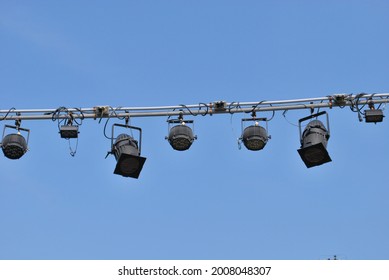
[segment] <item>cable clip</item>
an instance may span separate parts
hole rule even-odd
[[[21,119],[16,119],[15,122],[15,126],[19,133],[21,124]],[[21,113],[19,112],[16,113],[17,116],[21,116]]]
[[[371,96],[368,100],[368,103],[367,103],[369,107],[370,110],[375,110],[374,104],[372,99]]]
[[[125,125],[128,126],[129,124],[129,117],[130,119],[129,115],[126,115],[125,118]]]
[[[253,106],[253,109],[251,114],[252,118],[256,118],[257,116],[255,111],[256,107],[257,106]]]

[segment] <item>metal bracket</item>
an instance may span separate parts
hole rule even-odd
[[[254,117],[250,118],[243,118],[241,121],[241,130],[243,134],[244,128],[244,122],[252,121],[256,122],[256,121],[260,122],[261,121],[266,122],[266,131],[268,135],[268,138],[271,139],[271,135],[269,135],[268,124],[268,119],[266,118],[261,118]]]
[[[138,130],[139,132],[139,142],[138,146],[139,154],[141,154],[141,150],[142,136],[142,129],[139,127],[132,126],[120,124],[113,124],[112,127],[111,145],[111,152],[108,152],[108,154],[112,153],[114,146],[114,139],[117,139],[114,136],[114,130],[115,126],[118,127],[122,127],[127,129],[131,129]]]
[[[21,128],[17,126],[5,125],[4,127],[2,136],[1,141],[2,142],[4,138],[5,132],[7,128],[13,129],[19,131],[17,132],[23,131],[27,132],[27,141],[26,139],[27,146],[28,146],[30,131],[29,129]]]
[[[110,106],[96,106],[92,109],[94,109],[95,117],[94,119],[98,118],[99,116],[99,118],[108,117],[109,115],[109,110]]]
[[[325,114],[326,115],[327,125],[326,130],[327,128],[328,135],[330,135],[329,117],[327,112],[326,111],[322,111],[322,112],[317,113],[303,118],[299,120],[299,126],[300,142],[302,141],[302,134],[301,123],[307,120],[309,120],[313,118],[316,118],[320,116]]]

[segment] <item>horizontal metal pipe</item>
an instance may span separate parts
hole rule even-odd
[[[206,106],[192,105],[189,106],[198,106],[193,108],[199,108],[196,110],[188,110],[181,106],[155,107],[137,107],[135,112],[134,108],[112,108],[108,106],[108,112],[99,114],[93,108],[79,109],[73,108],[58,112],[57,109],[27,110],[15,110],[9,111],[1,110],[0,120],[40,120],[63,119],[68,119],[71,117],[66,113],[71,111],[73,119],[93,119],[112,118],[135,117],[160,117],[177,116],[181,114],[194,116],[201,115],[231,114],[238,113],[245,113],[267,111],[279,111],[322,108],[329,107],[348,107],[355,106],[357,96],[348,96],[341,105],[332,99],[331,103],[329,98],[304,99],[288,100],[259,103],[227,103],[228,107],[217,110],[214,108],[199,109]],[[389,94],[378,94],[374,95],[370,94],[362,96],[363,100],[358,100],[358,105],[363,105],[368,103],[377,104],[389,103]],[[269,106],[273,104],[289,104],[288,105]],[[176,108],[185,109],[181,111],[175,111]],[[147,110],[141,110],[141,108],[147,108]],[[369,100],[370,97],[377,99]],[[312,102],[314,99],[317,103]],[[161,110],[162,107],[166,110]]]

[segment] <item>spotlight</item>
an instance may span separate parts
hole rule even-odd
[[[265,146],[267,143],[270,136],[268,136],[267,130],[268,129],[261,126],[259,126],[259,121],[265,121],[266,123],[266,128],[267,126],[267,119],[265,118],[258,118],[255,117],[247,119],[242,119],[242,130],[243,128],[243,123],[249,121],[254,121],[254,125],[249,126],[244,129],[242,135],[239,140],[243,141],[243,142],[245,146],[248,150],[255,151],[262,150]]]
[[[187,150],[188,150],[194,141],[198,137],[193,134],[193,131],[191,127],[187,126],[187,124],[192,124],[193,127],[193,122],[192,120],[184,121],[183,118],[182,114],[180,114],[179,118],[175,120],[168,120],[169,125],[168,125],[169,128],[170,128],[169,133],[168,137],[165,137],[168,141],[174,150],[182,151]],[[170,126],[172,124],[176,124],[174,123],[178,123],[180,124],[173,126],[171,129]]]
[[[78,138],[78,126],[70,125],[62,125],[60,128],[60,134],[61,138],[69,139],[72,138]]]
[[[116,138],[115,143],[113,143],[114,135],[114,126],[118,126],[132,129],[139,130],[140,134],[140,139],[139,144],[141,141],[141,129],[139,128],[126,125],[114,124],[112,128],[112,136],[111,151],[110,153],[114,154],[117,163],[113,174],[121,175],[127,177],[138,178],[145,162],[146,158],[140,156],[140,145],[138,148],[138,141],[131,136],[127,134],[121,134]]]
[[[29,132],[31,132],[27,129],[21,128],[18,126],[13,126],[5,125],[3,132],[2,143],[0,144],[2,149],[5,156],[6,157],[10,159],[19,159],[27,152],[28,148],[28,144]],[[14,129],[17,130],[17,133],[7,134],[9,135],[4,136],[6,128]],[[24,131],[28,132],[28,136],[27,140],[22,136],[20,131]]]
[[[374,106],[373,109],[367,110],[365,110],[365,122],[368,123],[375,122],[373,123],[382,122],[383,120],[383,116],[384,118],[383,111],[379,109],[374,109]]]
[[[324,112],[318,113],[299,120],[300,137],[301,147],[298,151],[307,168],[317,166],[332,161],[326,149],[327,143],[330,136],[329,132],[321,121],[317,120],[310,121],[307,125],[303,133],[301,135],[301,122],[317,117],[326,113],[327,117],[327,127],[329,127],[328,113]]]
[[[79,127],[77,125],[73,125],[74,118],[72,114],[73,113],[68,113],[68,119],[66,125],[59,126],[59,123],[58,125],[61,138],[67,139],[74,138],[78,138],[79,130],[78,132]]]

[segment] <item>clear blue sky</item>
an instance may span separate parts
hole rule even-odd
[[[103,123],[87,119],[81,127],[77,154],[74,158],[69,155],[68,143],[59,137],[56,123],[49,121],[24,121],[22,126],[31,129],[30,150],[21,160],[13,161],[0,157],[0,259],[322,259],[336,255],[345,259],[389,259],[389,190],[387,185],[388,149],[388,120],[376,125],[359,122],[356,114],[347,109],[330,109],[331,137],[327,148],[334,162],[307,170],[298,154],[299,142],[298,128],[290,124],[307,115],[308,111],[288,112],[286,120],[279,112],[269,124],[271,139],[263,151],[257,152],[238,149],[236,140],[240,134],[240,120],[244,115],[194,117],[198,139],[188,152],[174,152],[164,138],[167,133],[166,118],[134,118],[131,123],[144,129],[143,155],[147,160],[139,180],[112,175],[115,164],[114,157],[104,158],[111,144],[103,135]],[[153,106],[191,104],[220,100],[241,102],[327,96],[334,93],[388,92],[389,38],[389,1],[61,1],[0,1],[0,109],[19,108],[93,107],[97,105],[124,106]]]

